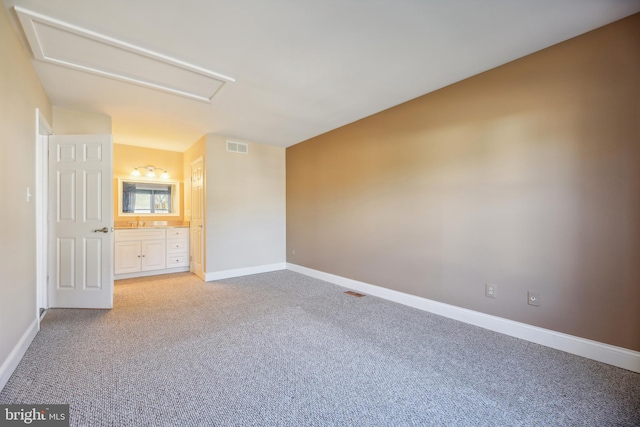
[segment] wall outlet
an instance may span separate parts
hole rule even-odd
[[[540,306],[540,296],[538,292],[534,292],[528,291],[527,294],[527,300],[529,305],[536,306]]]
[[[295,255],[295,250],[291,250],[291,254],[292,256]]]
[[[497,298],[497,285],[489,284],[485,284],[485,296],[491,298]]]

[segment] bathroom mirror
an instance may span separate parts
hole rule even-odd
[[[118,179],[118,203],[119,215],[124,216],[179,216],[180,203],[179,194],[179,183],[175,181],[163,180],[150,180]]]

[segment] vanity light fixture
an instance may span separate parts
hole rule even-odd
[[[151,165],[141,166],[135,167],[131,173],[132,176],[142,176],[141,169],[145,172],[145,177],[153,178],[157,177],[156,170],[162,170],[161,178],[166,179],[170,177],[166,169],[160,167],[156,167]]]

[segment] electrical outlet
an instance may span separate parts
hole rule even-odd
[[[295,250],[291,250],[291,255],[294,256],[295,254]]]
[[[534,292],[528,291],[527,296],[528,304],[534,306],[540,306],[540,296],[538,292]]]
[[[497,285],[489,284],[485,284],[485,296],[491,298],[497,298]]]

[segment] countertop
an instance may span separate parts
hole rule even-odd
[[[131,229],[158,229],[181,228],[189,228],[189,222],[175,221],[131,221],[129,222],[116,222],[114,225],[114,229],[118,230]],[[133,225],[141,223],[143,225]]]
[[[114,229],[118,230],[137,229],[159,229],[180,228],[189,228],[189,225],[154,225],[148,226],[144,225],[146,226],[114,226]]]

